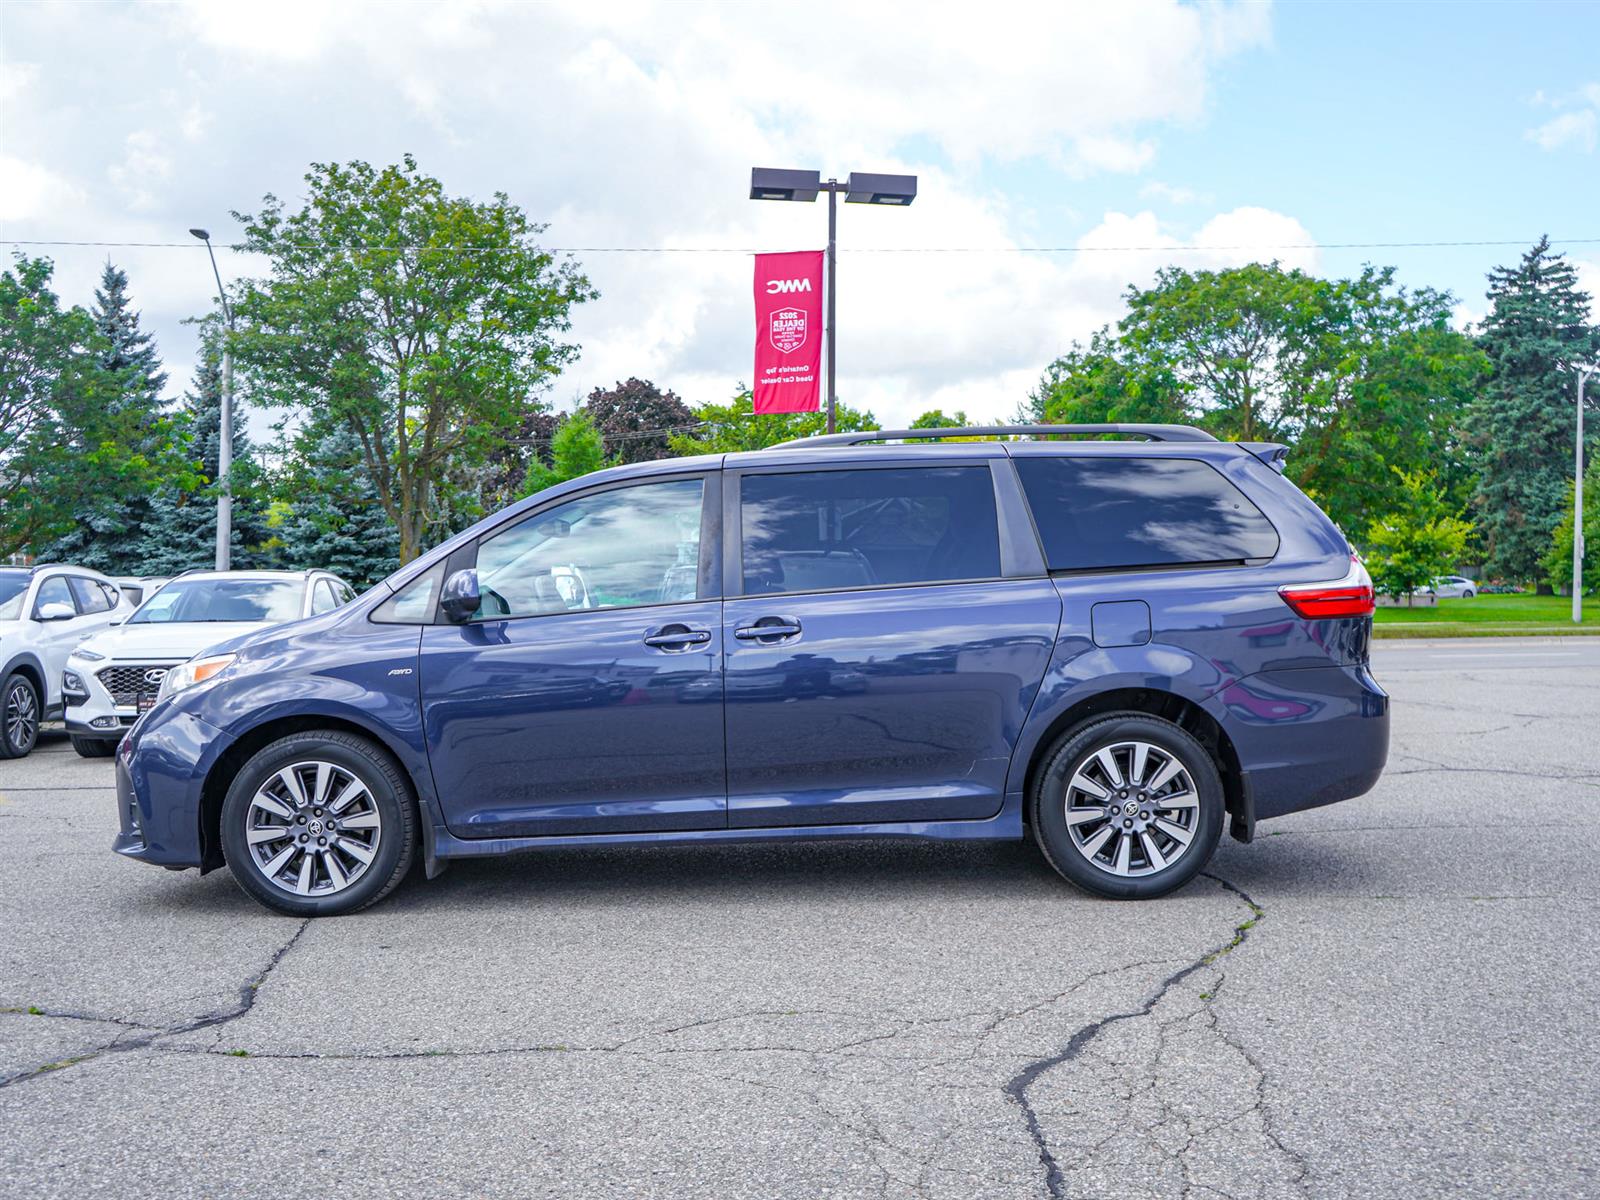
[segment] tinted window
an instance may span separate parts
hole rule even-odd
[[[745,475],[741,485],[741,522],[743,590],[746,594],[808,591],[998,577],[1000,571],[996,511],[988,467],[929,467],[897,469],[829,470],[803,474]]]
[[[687,601],[697,597],[702,481],[694,479],[631,486],[588,495],[542,511],[485,540],[478,549],[477,570],[483,598],[477,617],[520,616]]]
[[[86,577],[69,577],[69,583],[80,613],[87,614],[108,611],[113,607],[113,603],[98,583]]]
[[[1272,557],[1279,547],[1277,533],[1257,507],[1219,473],[1202,461],[1170,458],[1018,456],[1015,463],[1044,544],[1048,566],[1053,570],[1104,569],[1226,562]]]
[[[406,585],[371,613],[370,620],[380,623],[413,624],[426,624],[432,620],[435,596],[443,578],[444,566],[440,564]]]
[[[76,608],[65,576],[52,576],[43,581],[37,590],[33,612],[37,616],[46,604],[64,604],[70,608]]]

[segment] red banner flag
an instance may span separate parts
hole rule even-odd
[[[756,340],[753,392],[754,410],[757,414],[819,411],[820,405],[820,369],[823,328],[823,251],[756,254],[754,280]]]

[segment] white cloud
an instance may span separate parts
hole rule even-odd
[[[1140,198],[1162,200],[1176,206],[1186,206],[1212,203],[1212,196],[1187,187],[1170,185],[1161,181],[1151,181],[1140,189]]]
[[[1527,132],[1527,138],[1549,152],[1569,146],[1575,146],[1585,151],[1593,151],[1597,143],[1597,136],[1600,132],[1600,116],[1592,109],[1564,113]]]
[[[1535,94],[1532,102],[1537,106],[1564,110],[1550,120],[1526,132],[1525,137],[1547,152],[1572,147],[1592,153],[1600,142],[1600,82],[1585,84],[1567,96],[1551,97],[1542,91]]]
[[[22,221],[49,218],[70,210],[84,200],[83,190],[41,164],[26,161],[10,155],[0,154],[0,221]]]
[[[8,149],[81,198],[73,219],[35,185],[17,236],[183,241],[196,223],[228,237],[227,209],[254,210],[269,189],[293,204],[307,162],[355,158],[391,163],[408,149],[454,193],[504,192],[550,228],[551,245],[800,248],[822,243],[821,205],[754,204],[744,198],[750,165],[917,172],[922,182],[917,204],[900,212],[851,206],[841,215],[840,394],[898,420],[940,403],[986,417],[1010,414],[1044,362],[1118,313],[1122,291],[1169,260],[1212,266],[1247,253],[1190,254],[1194,244],[1311,240],[1289,216],[1240,208],[1195,228],[1168,230],[1150,213],[1108,215],[1083,243],[1150,245],[1154,250],[1065,256],[868,253],[910,247],[1021,246],[1037,196],[1015,200],[989,191],[987,165],[1022,162],[1069,195],[1073,178],[1143,170],[1159,159],[1162,135],[1204,120],[1216,72],[1269,38],[1267,6],[1146,0],[1121,5],[989,3],[977,20],[969,4],[940,0],[916,8],[831,1],[804,7],[625,3],[377,5],[263,2],[26,11],[7,40],[45,65],[110,58],[130,65],[113,79],[66,78],[7,109]],[[741,254],[581,255],[603,297],[575,315],[583,358],[554,388],[558,401],[629,374],[652,375],[694,401],[723,398],[750,372],[749,258]],[[118,251],[182,389],[195,334],[176,322],[210,304],[210,271],[181,250]],[[59,257],[62,293],[93,281],[105,252]],[[225,253],[225,273],[251,269]]]

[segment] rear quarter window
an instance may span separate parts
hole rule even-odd
[[[1111,570],[1233,563],[1272,558],[1280,541],[1272,524],[1244,494],[1212,467],[1200,460],[1157,457],[1020,456],[1014,461],[1044,546],[1050,570]]]

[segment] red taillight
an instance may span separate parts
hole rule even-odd
[[[1282,586],[1278,593],[1296,614],[1305,619],[1321,619],[1371,616],[1375,610],[1375,591],[1365,568],[1353,557],[1351,570],[1344,578],[1333,581]]]

